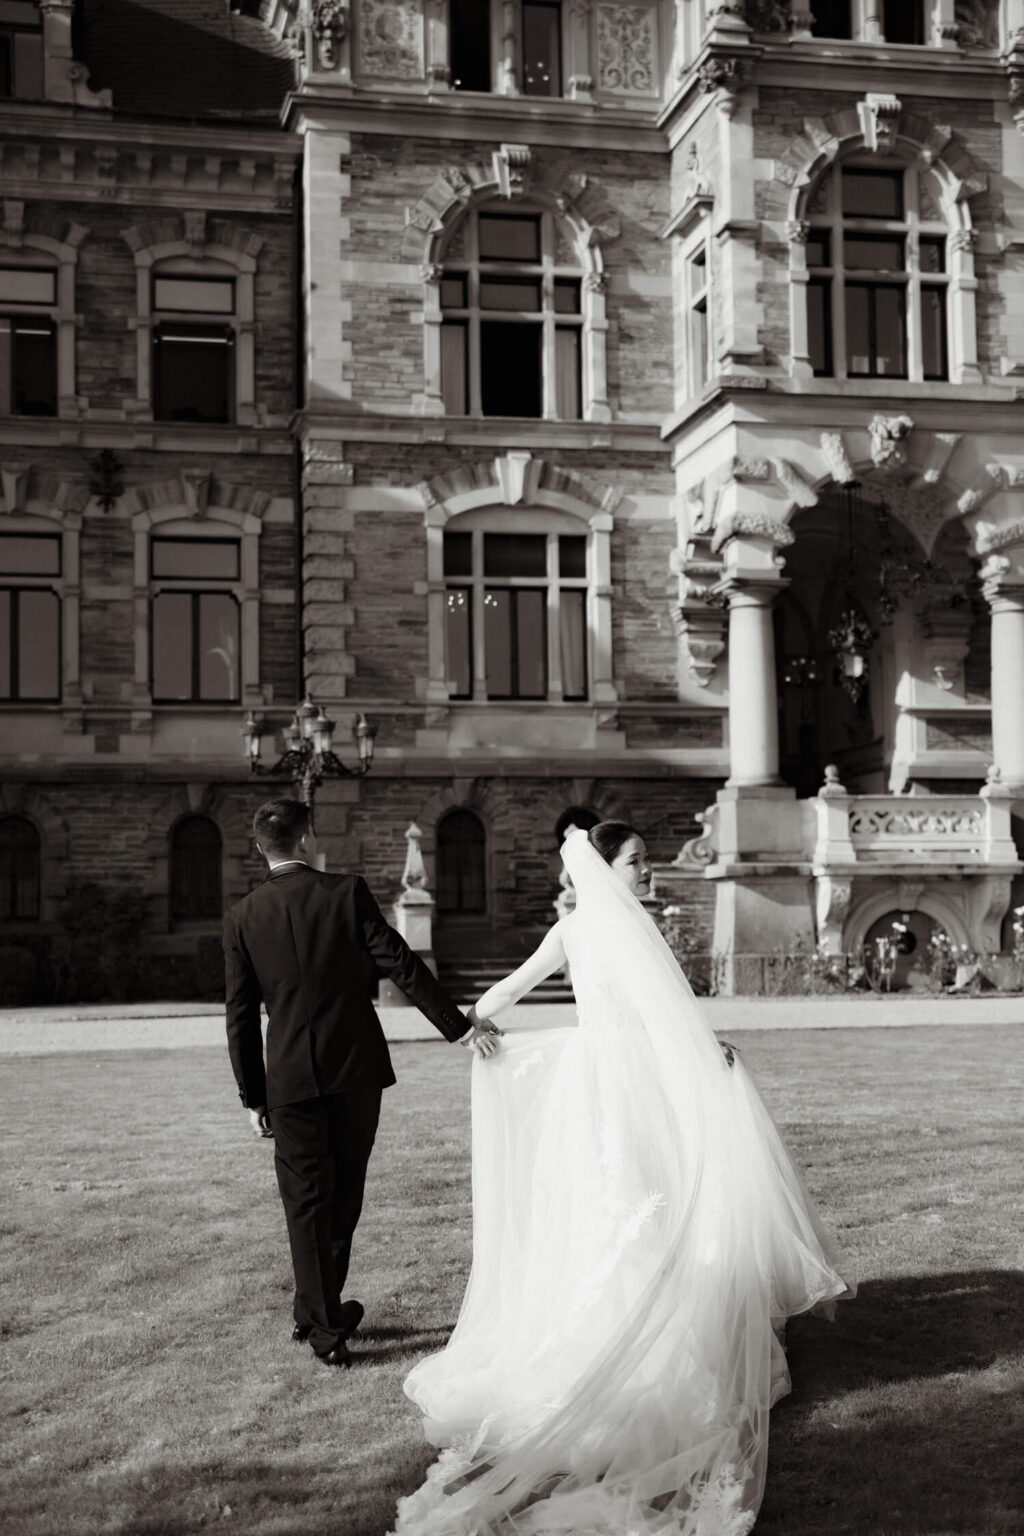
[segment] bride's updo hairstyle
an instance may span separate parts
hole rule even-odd
[[[641,835],[635,828],[624,822],[615,820],[606,820],[595,825],[588,832],[588,840],[606,863],[611,864],[617,856],[626,842]]]

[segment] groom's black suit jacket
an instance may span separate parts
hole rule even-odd
[[[304,865],[289,865],[274,873],[226,913],[224,921],[227,1029],[230,1056],[243,1105],[268,1109],[354,1088],[380,1090],[396,1082],[389,1054],[369,989],[367,955],[450,1041],[462,1038],[470,1025],[424,963],[386,922],[362,876],[326,874]],[[265,1069],[260,1018],[261,999],[266,1005],[269,1018]]]

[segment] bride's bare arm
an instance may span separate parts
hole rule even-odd
[[[566,957],[557,923],[547,934],[535,952],[516,970],[487,990],[469,1011],[467,1016],[471,1022],[490,1019],[519,1000],[548,976],[565,965]]]

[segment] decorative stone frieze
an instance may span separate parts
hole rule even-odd
[[[424,74],[423,10],[421,0],[359,0],[358,57],[360,74],[382,78],[421,79]]]
[[[872,461],[877,469],[889,473],[903,467],[908,457],[908,445],[906,441],[913,429],[913,420],[907,415],[886,416],[877,413],[870,421],[868,428],[871,441],[870,454]]]
[[[865,148],[879,154],[889,154],[894,149],[899,130],[902,107],[901,101],[894,95],[869,92],[857,106]]]
[[[657,93],[657,9],[655,5],[597,4],[596,12],[597,88],[613,96],[651,96]]]
[[[847,485],[853,482],[856,477],[850,462],[842,434],[838,432],[823,432],[820,438],[820,444],[825,463],[833,481],[840,485]]]
[[[310,22],[319,67],[326,70],[333,70],[338,62],[340,44],[347,35],[349,27],[349,16],[348,7],[344,0],[313,0]]]

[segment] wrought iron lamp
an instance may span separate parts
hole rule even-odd
[[[875,637],[875,632],[870,624],[851,607],[842,614],[839,624],[829,631],[828,638],[829,644],[837,658],[840,684],[853,702],[857,703],[862,696],[867,684],[869,666],[867,654]]]
[[[251,774],[272,777],[288,776],[299,786],[300,799],[313,810],[315,791],[325,777],[363,777],[370,771],[373,761],[376,727],[369,724],[362,713],[357,715],[353,727],[358,759],[354,767],[344,764],[332,749],[335,724],[308,695],[295,710],[291,724],[284,731],[285,751],[275,764],[267,765],[261,759],[261,738],[264,733],[263,722],[257,720],[252,711],[247,714],[242,730],[245,751]]]

